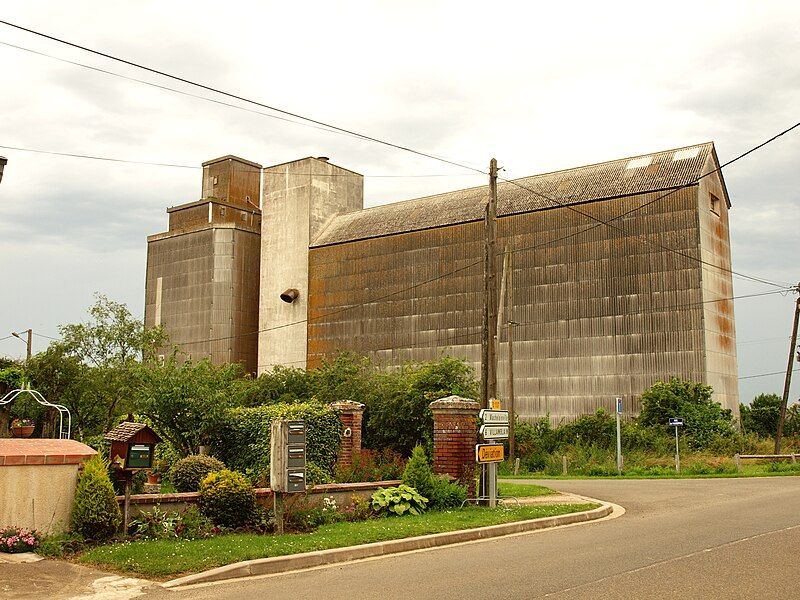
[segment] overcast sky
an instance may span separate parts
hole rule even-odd
[[[2,19],[330,123],[483,168],[494,155],[511,178],[713,140],[723,163],[800,120],[800,6],[796,1],[748,2],[595,3],[337,2],[51,2],[31,0],[3,5]],[[107,75],[0,44],[0,145],[196,166],[211,158],[232,153],[268,166],[314,154],[365,175],[365,204],[369,206],[485,183],[483,178],[454,167],[356,139],[290,123]],[[29,326],[41,335],[58,336],[58,324],[84,320],[96,290],[126,304],[142,317],[147,235],[167,229],[165,207],[200,199],[200,170],[110,163],[0,149],[10,160],[0,187],[0,338]],[[731,219],[734,270],[785,283],[800,280],[797,255],[800,228],[800,128],[724,171],[733,205]],[[777,295],[735,301],[740,376],[785,370],[794,297]],[[210,98],[229,100],[0,25],[0,41]],[[741,380],[741,398],[782,390],[782,375]],[[0,341],[0,355],[22,356],[25,346],[14,338]],[[734,278],[736,295],[775,289]],[[44,350],[49,340],[36,336],[33,350]],[[443,177],[389,177],[385,175],[448,175]]]

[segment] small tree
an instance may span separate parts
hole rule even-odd
[[[716,437],[728,437],[734,434],[731,410],[721,408],[720,404],[712,400],[713,389],[709,386],[701,383],[673,378],[668,382],[658,381],[642,394],[639,423],[646,426],[666,426],[670,417],[683,417],[685,424],[684,429],[689,445],[694,448],[706,448]]]
[[[434,485],[433,478],[433,473],[424,450],[419,444],[413,450],[410,458],[403,473],[402,480],[404,484],[415,489],[424,497],[428,499],[432,498],[432,493]]]
[[[777,431],[777,426],[780,416],[780,410],[782,403],[782,398],[775,394],[758,394],[749,405],[740,404],[740,411],[742,426],[746,432],[753,432],[762,437],[771,437],[776,435]]]
[[[104,541],[114,536],[122,521],[122,515],[108,473],[108,463],[98,454],[90,459],[85,463],[77,484],[71,515],[71,525],[73,530],[87,539],[95,541]]]

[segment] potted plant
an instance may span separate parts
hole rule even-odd
[[[13,437],[20,438],[25,438],[29,437],[33,434],[35,426],[35,421],[32,419],[16,418],[11,421],[11,432]]]

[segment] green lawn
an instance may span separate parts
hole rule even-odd
[[[518,497],[516,498],[542,496],[555,494],[556,492],[544,486],[525,484],[506,483],[500,482],[498,486],[500,496],[503,497]]]
[[[682,470],[680,474],[676,473],[673,468],[664,469],[660,472],[645,473],[639,472],[627,473],[623,471],[623,475],[583,475],[579,474],[559,475],[548,475],[541,472],[500,475],[498,477],[505,480],[527,480],[531,479],[550,480],[591,479],[681,479],[714,478],[760,477],[783,476],[800,476],[800,469],[787,467],[780,470],[771,470],[768,464],[756,464],[754,465],[743,465],[741,472],[704,473],[700,472],[694,472],[690,469]]]
[[[410,516],[381,518],[352,523],[340,523],[324,526],[312,533],[278,535],[233,534],[193,541],[167,540],[127,542],[94,548],[81,555],[79,561],[116,571],[157,579],[167,579],[240,561],[350,546],[368,543],[472,528],[551,516],[592,509],[597,504],[574,504],[507,507],[492,509],[474,506],[444,511],[432,511],[417,517]]]

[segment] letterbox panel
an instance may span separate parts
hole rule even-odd
[[[296,420],[287,422],[288,432],[288,444],[305,444],[306,440],[306,430],[304,421]]]
[[[287,466],[290,468],[304,468],[306,465],[306,453],[304,445],[288,446],[288,457]]]
[[[131,469],[149,469],[152,465],[152,449],[151,445],[143,444],[134,444],[129,447],[127,459],[126,468]]]
[[[288,483],[287,492],[304,492],[306,488],[305,483],[305,469],[288,469],[287,472]]]

